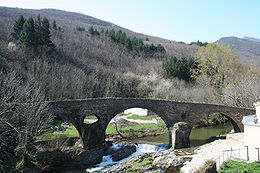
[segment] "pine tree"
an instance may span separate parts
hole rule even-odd
[[[35,45],[36,47],[40,45],[43,45],[42,30],[42,21],[40,15],[38,15],[37,20],[35,22],[35,38],[36,40]]]
[[[108,29],[106,29],[105,34],[107,37],[109,33]]]
[[[127,38],[125,45],[125,46],[128,50],[132,50],[132,44],[130,38]]]
[[[26,22],[23,27],[23,29],[20,35],[19,40],[18,40],[22,47],[26,47],[33,46],[35,45],[36,38],[35,40],[35,27],[34,20],[31,18],[29,18]]]
[[[55,19],[52,24],[52,29],[57,30],[57,25]]]
[[[19,40],[20,35],[23,29],[24,24],[26,21],[26,19],[24,19],[23,15],[20,15],[18,19],[15,23],[13,27],[13,32],[11,34],[12,36],[16,41]]]
[[[101,32],[102,36],[103,35],[105,31],[104,30],[102,27]]]
[[[92,36],[94,34],[94,30],[92,25],[91,27],[89,27],[88,31]]]
[[[54,45],[51,40],[50,25],[48,20],[45,16],[42,22],[42,26],[41,28],[42,34],[41,38],[42,36],[42,44],[47,46],[49,47],[53,47]]]

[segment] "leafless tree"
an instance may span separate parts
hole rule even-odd
[[[36,150],[34,146],[34,142],[37,136],[49,130],[50,126],[52,122],[52,115],[45,115],[44,111],[47,107],[44,96],[41,91],[39,85],[31,80],[26,82],[21,78],[13,71],[7,74],[2,72],[0,75],[0,141],[0,161],[14,156],[18,156],[22,159],[23,163],[27,164],[29,160],[35,156]]]

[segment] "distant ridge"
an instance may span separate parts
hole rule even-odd
[[[243,39],[250,40],[251,41],[260,42],[260,39],[251,37],[243,37]]]
[[[231,46],[233,48],[234,52],[238,54],[243,62],[246,63],[251,63],[256,62],[256,61],[260,63],[260,39],[257,38],[247,37],[240,38],[231,36],[232,37],[224,37],[216,41],[216,43],[227,45]]]

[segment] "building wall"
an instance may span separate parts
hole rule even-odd
[[[256,114],[259,120],[260,118],[260,103],[255,107],[256,109]]]
[[[137,108],[130,108],[132,109],[128,109],[124,111],[124,114],[134,114],[142,116],[146,116],[147,114],[147,109]]]
[[[244,126],[244,141],[245,145],[249,146],[249,152],[250,158],[255,158],[252,160],[257,160],[257,150],[255,149],[256,147],[260,148],[260,124],[254,124],[250,125],[246,124]]]

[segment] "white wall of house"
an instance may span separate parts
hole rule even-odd
[[[260,101],[256,102],[255,101],[254,105],[256,109],[256,115],[260,121]]]
[[[124,114],[134,114],[142,116],[146,116],[147,114],[147,109],[139,108],[130,108],[132,109],[128,109],[124,111]]]
[[[253,147],[260,147],[260,124],[246,124],[248,125],[244,125],[244,141],[245,145],[249,145]]]
[[[256,148],[260,148],[260,101],[259,101],[255,103],[254,104],[254,105],[256,109],[256,115],[246,116],[243,117],[243,121],[242,122],[244,125],[244,143],[247,147],[248,145],[249,153],[249,157],[251,158],[255,158],[252,160],[257,160],[257,152]]]

